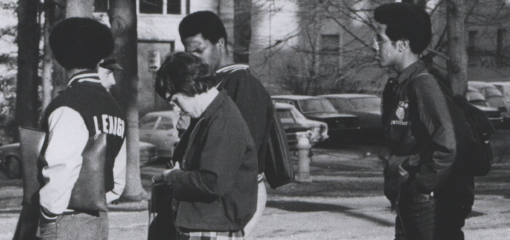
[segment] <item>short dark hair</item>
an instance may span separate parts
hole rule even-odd
[[[114,40],[111,30],[106,25],[102,24],[95,20],[88,18],[68,18],[57,24],[52,30],[49,37],[49,41],[50,47],[57,62],[66,69],[95,69],[100,60],[112,54],[114,47]]]
[[[155,90],[159,96],[166,100],[168,94],[172,95],[176,93],[180,93],[191,97],[206,92],[213,87],[216,81],[214,77],[209,75],[208,65],[206,64],[199,58],[190,53],[184,52],[178,52],[168,56],[156,74]]]
[[[201,32],[203,38],[210,41],[211,43],[216,44],[219,39],[223,38],[226,43],[227,39],[227,35],[224,24],[218,16],[214,13],[210,11],[199,11],[190,14],[183,18],[179,25],[179,32],[181,39],[183,43],[186,38],[195,36]]]
[[[389,4],[384,4],[376,8],[374,12],[374,19],[379,23],[387,25],[385,34],[393,41],[405,39],[409,40],[410,46],[413,53],[418,54],[422,53],[430,43],[432,35],[430,15],[428,15],[426,11],[417,5],[408,3],[387,3]]]

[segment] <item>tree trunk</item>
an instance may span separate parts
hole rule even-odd
[[[467,89],[467,54],[465,44],[465,39],[464,35],[465,31],[465,0],[447,0],[447,12],[448,54],[449,58],[448,65],[448,78],[450,79],[453,90],[457,94],[464,95]]]
[[[17,85],[16,114],[16,119],[19,125],[23,127],[37,127],[38,119],[38,58],[39,50],[40,28],[37,20],[38,14],[39,0],[20,0],[18,8],[18,62]],[[19,139],[16,133],[15,140]]]
[[[251,12],[252,4],[251,0],[234,0],[234,62],[239,63],[249,63],[249,53],[251,37]]]
[[[44,37],[44,52],[43,61],[42,92],[43,90],[42,99],[42,108],[45,109],[52,99],[63,88],[59,87],[54,87],[54,82],[59,83],[63,86],[66,86],[67,77],[65,75],[65,71],[59,64],[55,64],[55,60],[51,51],[49,44],[49,35],[52,27],[64,17],[65,13],[65,2],[51,1],[45,1],[44,3],[45,21],[43,33]]]
[[[136,2],[131,0],[110,0],[109,17],[115,41],[114,57],[125,70],[116,72],[115,77],[120,88],[120,99],[119,104],[126,114],[127,122],[127,161],[127,176],[126,187],[121,198],[130,201],[140,201],[145,197],[146,193],[142,187],[141,183],[139,163],[139,143],[138,120],[139,116],[138,109],[138,97],[137,34]]]
[[[54,60],[52,57],[51,50],[49,44],[49,40],[50,24],[46,16],[43,33],[44,37],[44,43],[43,49],[44,53],[43,57],[43,61],[42,92],[42,108],[44,109],[48,106],[52,99],[52,70],[54,66]]]

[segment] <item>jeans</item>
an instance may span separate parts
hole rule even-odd
[[[395,240],[433,240],[436,226],[436,200],[428,194],[416,193],[417,192],[412,193],[406,192],[403,188],[396,207],[397,213],[395,231]]]
[[[95,216],[84,213],[69,214],[59,215],[56,220],[52,220],[50,221],[41,217],[39,224],[39,230],[38,237],[42,240],[66,240],[70,239],[75,240],[88,240],[92,239],[103,240],[108,239],[108,217],[107,212],[99,212],[99,216]]]
[[[462,230],[461,230],[465,223],[465,220],[471,211],[471,206],[465,206],[452,199],[445,199],[447,200],[438,199],[436,209],[437,209],[436,218],[436,239],[460,240],[464,240],[464,235]]]
[[[247,224],[244,229],[245,237],[247,239],[255,227],[263,213],[266,205],[267,198],[267,194],[264,181],[262,181],[258,183],[258,189],[257,206],[256,211],[254,215],[250,221]]]

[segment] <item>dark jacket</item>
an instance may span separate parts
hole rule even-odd
[[[465,138],[461,135],[469,128],[459,109],[450,98],[446,96],[433,75],[429,74],[425,63],[418,61],[405,69],[394,81],[389,83],[383,97],[383,123],[390,146],[390,167],[384,171],[387,176],[395,175],[398,168],[394,165],[401,163],[403,168],[410,173],[410,179],[407,186],[413,186],[415,191],[426,193],[433,191],[440,194],[445,192],[443,186],[447,185],[449,190],[459,189],[463,192],[470,192],[469,180],[464,181],[466,176],[462,173],[462,142],[455,140]],[[462,183],[455,186],[451,182]],[[386,181],[392,181],[386,177]]]
[[[242,230],[246,224],[252,217],[256,209],[257,195],[257,163],[255,147],[247,126],[241,114],[234,103],[228,96],[226,92],[222,91],[207,108],[194,127],[190,126],[191,133],[186,146],[186,151],[182,161],[183,172],[179,173],[175,178],[176,180],[172,185],[174,199],[178,200],[176,204],[176,215],[175,224],[183,231],[199,230],[204,231],[235,231]]]
[[[219,85],[218,90],[225,89],[237,106],[246,122],[249,129],[257,150],[258,166],[258,173],[264,173],[266,153],[270,127],[273,121],[274,110],[269,92],[265,88],[260,81],[255,78],[248,69],[248,66],[243,64],[235,64],[220,68],[216,73]]]

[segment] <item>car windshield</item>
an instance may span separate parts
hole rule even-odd
[[[149,130],[154,128],[155,124],[156,124],[159,117],[157,116],[146,116],[141,119],[139,125],[139,129]]]
[[[280,119],[283,124],[293,123],[297,123],[296,122],[291,113],[289,110],[290,109],[283,109],[281,110],[277,110],[277,113]]]
[[[471,103],[475,105],[482,106],[483,106],[487,107],[488,105],[485,99],[481,93],[477,92],[467,92],[466,95],[467,100]]]
[[[303,113],[314,113],[318,112],[325,113],[338,113],[332,104],[326,99],[306,99],[304,100],[299,100],[299,104],[301,108]]]
[[[376,97],[368,97],[366,98],[354,98],[349,101],[354,107],[354,109],[358,110],[367,111],[380,111],[381,101],[381,99]]]
[[[172,121],[173,120],[167,117],[162,117],[161,120],[158,125],[156,129],[159,130],[170,130],[174,128],[174,126]]]
[[[336,109],[339,112],[346,111],[350,111],[354,110],[354,106],[348,100],[341,98],[329,98],[329,100]]]
[[[501,92],[496,88],[486,88],[485,91],[486,98],[497,97],[501,97],[503,96]]]

